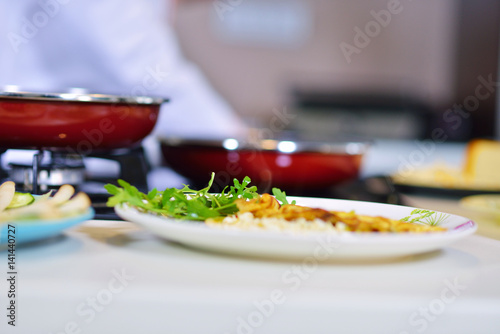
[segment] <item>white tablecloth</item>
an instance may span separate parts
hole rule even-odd
[[[61,236],[17,249],[18,291],[16,327],[8,326],[6,316],[6,280],[2,279],[0,285],[3,314],[0,327],[2,333],[205,333],[273,333],[396,333],[500,333],[500,241],[474,235],[436,252],[391,260],[364,262],[323,262],[315,266],[307,262],[248,258],[204,252],[162,240],[130,223],[117,221],[99,221],[93,220],[69,230]]]

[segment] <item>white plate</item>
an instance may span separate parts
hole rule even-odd
[[[318,260],[323,260],[329,258],[373,258],[402,256],[427,252],[439,249],[453,242],[468,236],[476,231],[477,225],[472,221],[466,218],[454,215],[450,215],[439,225],[449,230],[441,233],[405,234],[354,233],[347,232],[339,234],[325,233],[312,233],[305,235],[293,235],[281,232],[230,230],[209,227],[202,222],[179,220],[167,218],[147,213],[142,213],[133,208],[126,206],[116,206],[115,211],[121,218],[140,225],[161,237],[189,246],[201,249],[232,254],[272,257],[300,258],[305,259],[309,257]],[[290,197],[291,200],[295,199],[299,205],[322,208],[330,210],[347,211],[355,210],[356,213],[398,219],[408,216],[414,208],[402,206],[358,201],[340,200],[320,198]]]

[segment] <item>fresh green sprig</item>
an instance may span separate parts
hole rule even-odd
[[[112,195],[107,202],[107,206],[113,207],[120,204],[125,203],[143,210],[179,219],[200,220],[230,215],[236,213],[238,209],[235,203],[237,198],[251,199],[259,197],[256,186],[249,186],[252,180],[247,176],[240,182],[236,179],[232,180],[234,185],[224,188],[221,193],[215,194],[208,192],[214,183],[215,173],[212,173],[208,186],[200,190],[191,189],[188,185],[184,185],[182,189],[172,188],[168,188],[163,191],[159,191],[155,188],[146,194],[141,192],[135,187],[122,180],[118,180],[119,187],[112,184],[106,184],[105,189]]]
[[[432,226],[437,226],[447,219],[450,215],[443,213],[438,213],[434,211],[422,209],[414,209],[410,214],[410,216],[405,217],[400,220],[403,221],[414,223],[416,222],[426,224]]]
[[[286,205],[290,204],[294,205],[296,204],[296,201],[294,200],[290,203],[288,201],[286,197],[286,193],[278,188],[272,188],[272,192],[275,197],[282,205]]]

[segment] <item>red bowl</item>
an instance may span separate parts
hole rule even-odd
[[[13,149],[44,149],[61,150],[84,155],[97,151],[128,147],[137,144],[152,131],[156,123],[161,103],[167,101],[159,98],[141,97],[127,97],[93,94],[47,94],[20,92],[0,92],[0,148]]]
[[[220,140],[181,140],[173,138],[160,138],[161,146],[165,164],[191,181],[194,186],[205,186],[212,172],[217,173],[212,191],[221,191],[226,185],[231,185],[234,178],[239,180],[248,175],[252,180],[252,184],[257,185],[260,192],[269,192],[272,187],[277,187],[283,190],[294,192],[325,189],[341,182],[358,178],[363,155],[367,147],[365,143],[354,142],[344,143],[302,142],[267,140],[250,143],[232,139]]]

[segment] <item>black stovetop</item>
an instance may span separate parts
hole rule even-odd
[[[109,152],[96,153],[85,157],[82,159],[109,160],[114,162],[118,165],[117,172],[113,175],[104,172],[104,176],[89,175],[83,165],[83,181],[73,185],[76,191],[82,191],[88,194],[92,202],[92,205],[95,211],[95,219],[118,219],[118,217],[114,212],[113,208],[107,207],[106,203],[109,196],[103,186],[109,183],[116,184],[118,179],[122,179],[132,184],[142,191],[148,191],[148,184],[147,177],[151,169],[145,157],[144,150],[140,147],[130,149],[116,150]],[[7,180],[13,180],[12,173],[13,168],[21,166],[30,170],[32,182],[26,183],[16,183],[16,190],[23,192],[28,192],[36,194],[41,194],[51,189],[57,189],[62,184],[46,185],[40,185],[33,187],[33,184],[38,184],[37,172],[42,170],[46,173],[50,173],[50,166],[54,165],[52,159],[60,154],[44,150],[40,151],[25,151],[21,153],[33,154],[32,164],[18,164],[14,161],[1,161],[7,150],[0,150],[0,183]],[[42,159],[36,159],[37,156],[46,157],[47,153],[50,157],[48,162],[41,163]],[[16,156],[16,151],[9,149],[11,155]]]
[[[141,191],[146,192],[154,188],[162,190],[168,187],[180,187],[184,184],[189,184],[189,180],[185,179],[166,167],[158,167],[152,168],[147,162],[142,148],[136,148],[131,150],[117,151],[93,155],[89,158],[97,159],[112,160],[118,163],[119,169],[116,174],[103,176],[87,175],[84,182],[78,185],[74,185],[77,191],[82,191],[88,194],[91,199],[95,213],[95,219],[119,219],[114,210],[106,205],[109,195],[103,186],[109,183],[116,184],[118,179],[122,179],[137,187]],[[356,200],[395,204],[403,204],[399,195],[390,181],[384,177],[373,177],[366,179],[360,179],[343,183],[324,189],[314,191],[295,189],[287,191],[288,196],[304,196]],[[0,181],[9,179],[8,170],[0,169]],[[0,151],[0,160],[2,156]]]

